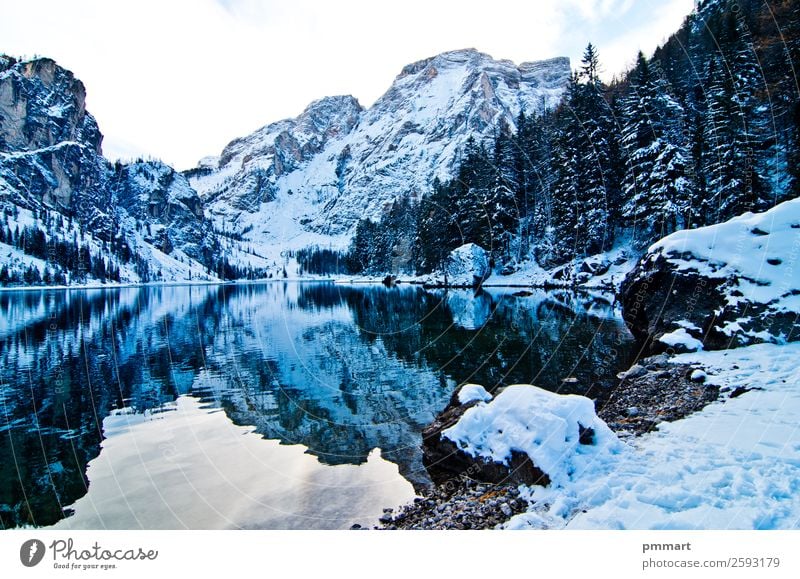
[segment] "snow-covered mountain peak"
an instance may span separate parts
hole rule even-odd
[[[493,60],[491,56],[480,52],[474,48],[466,48],[441,53],[409,64],[403,67],[400,74],[398,75],[398,79],[409,75],[416,74],[430,66],[440,66],[447,63],[462,64],[471,62],[476,63],[481,60]]]
[[[248,240],[295,249],[314,243],[335,246],[345,244],[360,218],[378,219],[399,197],[418,196],[430,190],[434,177],[449,178],[469,137],[481,142],[490,139],[501,124],[513,127],[521,110],[530,115],[557,105],[570,77],[569,59],[561,58],[517,65],[507,60],[497,60],[473,48],[439,54],[404,67],[387,92],[365,111],[352,96],[327,97],[311,103],[299,117],[273,123],[229,144],[220,156],[217,169],[211,169],[208,162],[193,173],[191,183],[206,201],[213,219],[244,233]]]

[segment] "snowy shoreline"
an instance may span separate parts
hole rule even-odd
[[[310,278],[288,278],[283,279],[239,280],[228,281],[214,280],[204,280],[192,281],[188,280],[138,283],[98,284],[64,285],[0,287],[0,292],[29,291],[64,290],[96,290],[134,288],[190,286],[231,286],[252,285],[270,283],[330,283],[334,280]]]
[[[655,432],[659,425],[685,418],[719,399],[720,389],[713,384],[701,385],[698,363],[678,363],[663,354],[645,359],[619,375],[617,385],[594,403],[600,425],[623,444]],[[447,473],[446,478],[414,501],[400,508],[395,515],[388,513],[380,520],[384,529],[489,529],[505,523],[514,515],[524,514],[531,506],[525,500],[531,487],[519,483],[520,467],[513,468],[504,480],[495,484],[467,477],[479,473],[480,467],[471,466],[466,474],[458,475]],[[496,425],[510,432],[521,426],[535,430],[535,423],[543,417],[532,419],[515,405],[500,413],[500,419],[507,422],[509,411],[519,413],[514,427]],[[458,391],[458,399],[466,408],[470,407],[468,393],[472,388],[485,392],[480,386],[467,385]],[[459,408],[451,403],[436,419],[449,423],[448,414],[461,415]],[[488,446],[494,449],[505,448],[510,443],[501,436],[504,441],[496,440]],[[453,450],[445,448],[440,456],[431,456],[430,460],[450,462],[446,454]],[[553,394],[541,391],[542,395],[566,401],[573,397]],[[475,431],[482,437],[495,428],[484,425]],[[527,409],[528,414],[541,412],[542,404],[538,403]],[[520,390],[541,390],[523,385],[508,388]],[[441,480],[444,472],[440,467],[436,469]],[[563,457],[565,453],[561,450],[553,454]],[[488,395],[481,400],[487,403],[492,397]],[[541,437],[548,439],[548,432],[542,432]],[[589,405],[589,399],[577,397]]]
[[[506,482],[494,485],[458,476],[381,519],[382,529],[795,529],[800,523],[800,433],[800,395],[795,361],[800,358],[800,343],[783,344],[760,344],[723,351],[705,351],[654,357],[631,369],[638,380],[648,372],[653,377],[639,398],[649,400],[662,383],[670,390],[654,408],[626,407],[635,400],[634,396],[597,410],[611,428],[622,446],[616,452],[601,454],[578,472],[548,486],[529,486]],[[692,403],[673,379],[682,375],[694,391],[704,393]],[[649,414],[658,420],[637,420]]]

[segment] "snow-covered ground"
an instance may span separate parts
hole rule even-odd
[[[727,294],[728,304],[740,301],[773,305],[773,309],[800,312],[800,299],[795,290],[800,287],[800,267],[795,267],[800,255],[800,199],[794,199],[779,204],[764,213],[747,213],[722,223],[693,230],[682,230],[669,235],[649,248],[650,259],[655,259],[660,252],[679,270],[693,270],[708,278],[723,279],[738,290]]]
[[[635,265],[641,254],[629,247],[627,238],[622,238],[612,250],[584,258],[578,258],[567,264],[555,268],[545,269],[532,259],[525,261],[519,265],[519,269],[510,275],[494,275],[484,282],[484,287],[501,286],[535,287],[557,286],[570,287],[576,284],[586,289],[616,290]]]
[[[741,387],[752,389],[734,398],[723,397],[700,412],[673,423],[662,423],[657,431],[625,444],[619,453],[595,453],[596,460],[581,472],[548,487],[531,487],[527,491],[534,502],[529,512],[518,515],[503,526],[508,529],[547,528],[595,529],[800,529],[800,388],[797,361],[800,357],[800,343],[786,345],[762,344],[724,351],[686,353],[675,357],[674,363],[700,364],[707,370],[707,383],[730,389]]]

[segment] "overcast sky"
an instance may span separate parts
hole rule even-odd
[[[48,56],[75,73],[87,87],[87,107],[96,117],[105,136],[104,152],[110,160],[145,155],[159,158],[182,169],[194,166],[200,157],[219,153],[226,143],[265,124],[299,114],[310,101],[327,95],[352,94],[365,106],[371,105],[388,87],[404,65],[444,51],[472,47],[496,57],[521,62],[568,55],[576,67],[587,41],[597,45],[607,79],[629,67],[639,49],[648,54],[678,26],[693,8],[694,0],[593,0],[475,1],[407,0],[400,2],[345,0],[314,1],[308,0],[0,0],[0,51],[13,56]]]

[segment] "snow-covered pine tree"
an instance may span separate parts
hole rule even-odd
[[[680,225],[691,195],[690,184],[686,177],[687,160],[685,154],[685,144],[680,141],[681,126],[684,116],[682,107],[668,94],[663,84],[651,70],[650,64],[641,51],[637,58],[637,65],[631,74],[629,91],[624,99],[622,112],[624,119],[622,142],[628,161],[623,186],[624,201],[623,216],[633,229],[634,243],[642,247],[674,231]]]
[[[540,245],[551,225],[551,187],[553,179],[553,173],[551,169],[552,133],[551,115],[543,115],[537,118],[529,118],[522,111],[517,120],[516,149],[516,162],[520,184],[517,194],[517,205],[520,211],[519,234],[519,259],[528,254],[533,243]]]
[[[485,206],[489,221],[490,235],[490,244],[488,248],[498,263],[506,263],[512,256],[512,245],[514,241],[518,241],[518,228],[520,217],[520,213],[517,201],[522,179],[517,162],[516,143],[509,127],[503,124],[496,139],[493,160],[494,178]]]
[[[611,221],[611,206],[618,203],[620,186],[619,157],[619,146],[613,113],[604,96],[604,87],[599,77],[599,57],[596,48],[590,43],[585,50],[579,75],[580,81],[573,106],[580,126],[577,137],[579,182],[577,194],[576,225],[576,248],[581,255],[594,254],[609,248],[613,240],[613,225]]]
[[[492,234],[488,203],[492,187],[494,183],[494,168],[490,158],[483,145],[478,145],[471,136],[466,144],[463,161],[460,166],[457,177],[451,184],[451,195],[454,199],[454,203],[450,206],[455,208],[455,221],[458,226],[460,241],[449,249],[452,249],[464,243],[475,243],[487,249],[492,246]]]
[[[452,249],[458,246],[458,242],[461,238],[456,220],[454,208],[456,201],[455,197],[462,189],[455,183],[442,184],[439,180],[435,178],[431,192],[423,197],[416,211],[417,220],[416,225],[416,236],[412,247],[414,267],[419,274],[428,273],[441,268],[447,256]]]
[[[552,168],[553,176],[551,213],[552,217],[551,229],[546,232],[550,237],[545,246],[540,248],[537,254],[537,259],[542,266],[550,266],[569,261],[577,252],[576,241],[579,176],[580,172],[578,139],[581,129],[573,106],[578,98],[578,75],[574,74],[570,82],[565,100],[555,113],[553,143]]]
[[[594,254],[610,247],[613,237],[615,207],[619,206],[621,157],[614,114],[604,95],[605,89],[599,77],[599,58],[596,48],[589,43],[584,54],[581,70],[572,77],[564,102],[556,113],[552,170],[554,174],[552,210],[553,218],[555,255],[545,262],[566,262],[574,257]]]

